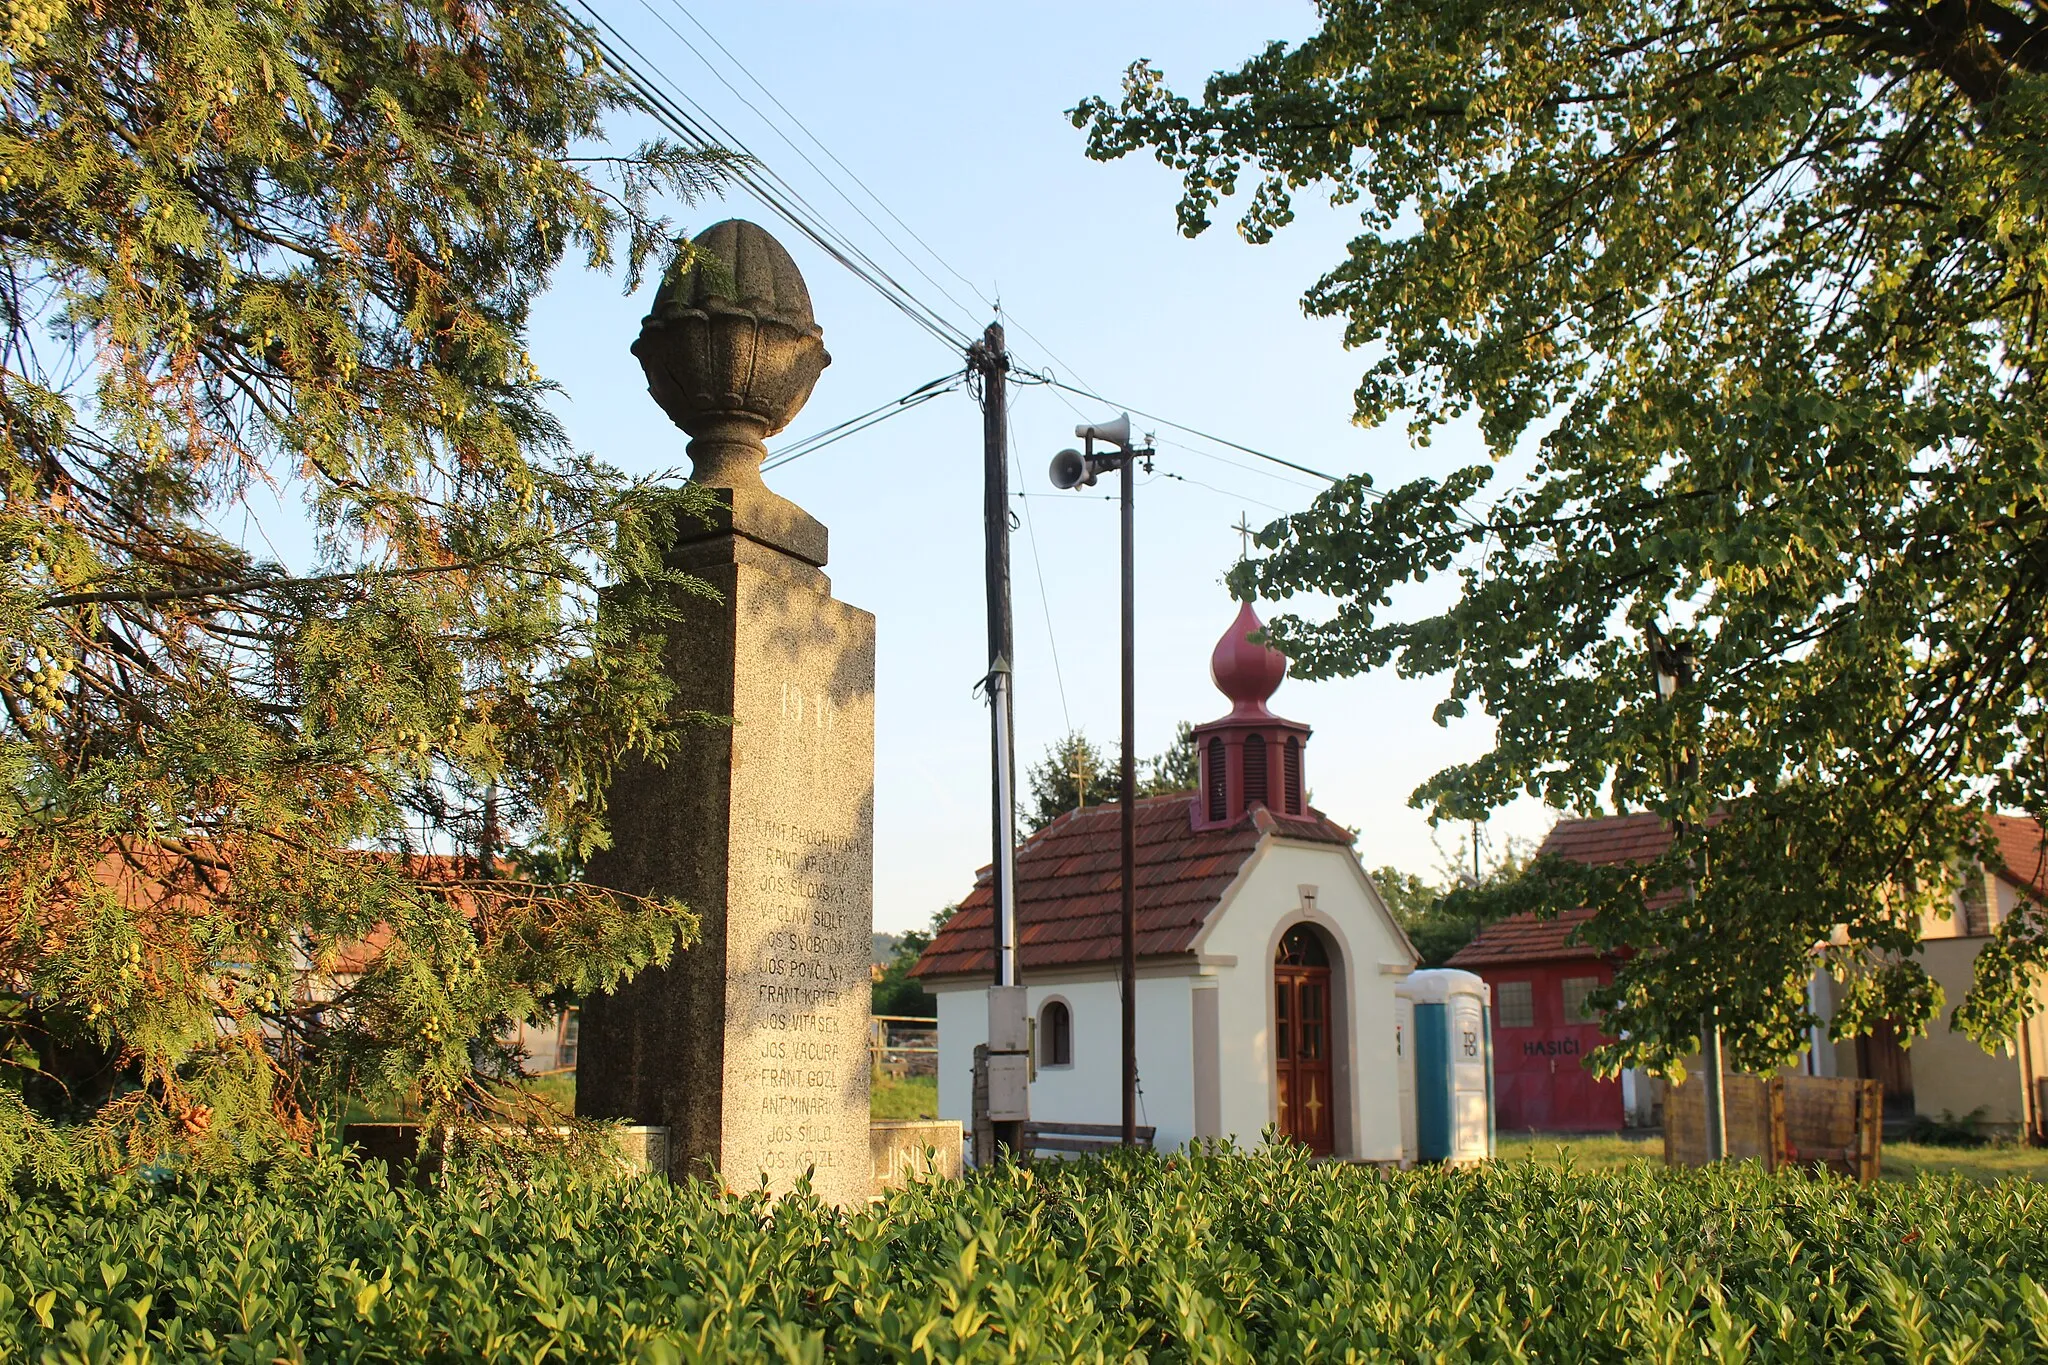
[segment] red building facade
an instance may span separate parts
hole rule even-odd
[[[1497,1127],[1500,1131],[1579,1132],[1621,1131],[1627,1124],[1622,1082],[1597,1079],[1584,1063],[1593,1050],[1608,1040],[1597,1020],[1586,1016],[1583,1003],[1590,992],[1612,981],[1613,966],[1592,951],[1564,948],[1557,956],[1510,956],[1504,944],[1484,945],[1477,940],[1448,964],[1479,974],[1492,987]],[[1489,927],[1489,931],[1526,927],[1508,921]],[[1528,928],[1553,931],[1557,925],[1529,922]]]
[[[1578,1132],[1620,1131],[1629,1125],[1632,1108],[1638,1122],[1654,1122],[1659,1094],[1650,1080],[1630,1073],[1613,1080],[1597,1080],[1584,1064],[1593,1049],[1610,1040],[1585,1003],[1590,993],[1612,982],[1615,960],[1599,949],[1573,941],[1593,912],[1581,908],[1546,920],[1519,914],[1486,926],[1446,964],[1474,972],[1490,983],[1494,1004],[1497,1125],[1501,1131]],[[1559,822],[1538,852],[1590,865],[1643,862],[1667,848],[1670,833],[1657,815],[1642,814]]]

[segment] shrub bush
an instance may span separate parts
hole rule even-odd
[[[1905,1133],[1906,1141],[1932,1146],[1972,1148],[1990,1145],[1991,1139],[1981,1130],[1988,1109],[1980,1106],[1959,1118],[1948,1110],[1943,1110],[1939,1119],[1916,1113]]]
[[[1983,1187],[1955,1180],[1867,1187],[1753,1170],[1589,1172],[1534,1163],[1391,1176],[1277,1152],[1224,1152],[1051,1163],[900,1191],[871,1209],[842,1216],[800,1195],[777,1203],[662,1182],[547,1179],[520,1189],[461,1177],[442,1191],[419,1191],[329,1157],[311,1169],[233,1184],[126,1181],[85,1190],[0,1196],[0,1359],[70,1362],[134,1360],[1054,1360],[1255,1361],[1373,1359],[1921,1359],[2040,1360],[2048,1344],[2048,1195],[2030,1181]]]

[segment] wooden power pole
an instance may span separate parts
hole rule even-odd
[[[989,1005],[987,1093],[991,1134],[997,1150],[1019,1151],[1028,1110],[1028,1029],[1018,959],[1015,848],[1015,770],[1012,685],[1013,631],[1010,599],[1007,386],[1009,363],[1002,326],[992,322],[968,355],[969,366],[980,374],[984,420],[984,505],[988,667],[985,682],[992,723],[992,899],[995,966]],[[993,1154],[976,1153],[976,1162],[986,1162]]]

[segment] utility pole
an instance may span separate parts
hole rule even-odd
[[[1126,450],[1120,466],[1121,528],[1121,746],[1120,800],[1121,804],[1121,941],[1122,1144],[1129,1149],[1137,1146],[1136,958],[1135,873],[1135,819],[1134,512],[1134,453]]]
[[[1084,451],[1063,450],[1054,458],[1050,472],[1054,486],[1065,489],[1094,485],[1096,476],[1113,468],[1120,472],[1121,606],[1120,918],[1122,1142],[1127,1148],[1136,1146],[1138,1085],[1136,1000],[1135,825],[1136,776],[1135,772],[1134,467],[1141,459],[1150,473],[1154,450],[1132,448],[1128,414],[1112,422],[1077,426],[1075,435],[1084,441]],[[1114,454],[1096,455],[1097,440],[1113,446]]]
[[[969,366],[981,374],[984,423],[984,506],[988,665],[984,685],[990,706],[992,733],[992,851],[991,874],[995,969],[989,1004],[987,1089],[990,1127],[997,1151],[1020,1151],[1023,1124],[1028,1115],[1028,1030],[1018,962],[1015,848],[1015,771],[1012,686],[1013,632],[1010,600],[1007,381],[1010,365],[1001,324],[992,322],[968,355]],[[977,1163],[995,1155],[976,1152]]]
[[[1709,1003],[1701,1019],[1701,1054],[1706,1148],[1708,1161],[1718,1163],[1726,1159],[1726,1136],[1722,1038],[1717,1006]],[[1695,677],[1694,661],[1690,645],[1674,645],[1654,626],[1650,634],[1651,653],[1660,699],[1669,702]],[[1678,757],[1672,772],[1677,787],[1688,788],[1698,778],[1698,755],[1689,749]],[[1685,895],[1689,917],[1697,914],[1696,870],[1689,863]],[[1673,822],[1673,837],[1683,837],[1686,828],[1683,820]]]

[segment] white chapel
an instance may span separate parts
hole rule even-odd
[[[1352,850],[1352,834],[1306,803],[1305,763],[1309,726],[1275,716],[1266,705],[1285,675],[1285,657],[1252,639],[1262,624],[1247,603],[1213,652],[1212,677],[1232,707],[1226,716],[1196,728],[1202,789],[1142,799],[1136,809],[1137,1010],[1141,1124],[1153,1126],[1161,1149],[1208,1137],[1256,1145],[1269,1127],[1323,1155],[1389,1162],[1403,1157],[1403,1127],[1395,988],[1419,960]],[[1020,968],[1036,1027],[1030,1111],[1035,1121],[1112,1124],[1119,1121],[1120,806],[1110,804],[1065,813],[1019,847],[1017,861]],[[973,1050],[985,1040],[994,955],[990,879],[984,868],[973,891],[923,954],[915,973],[938,1001],[939,1115],[971,1126]]]

